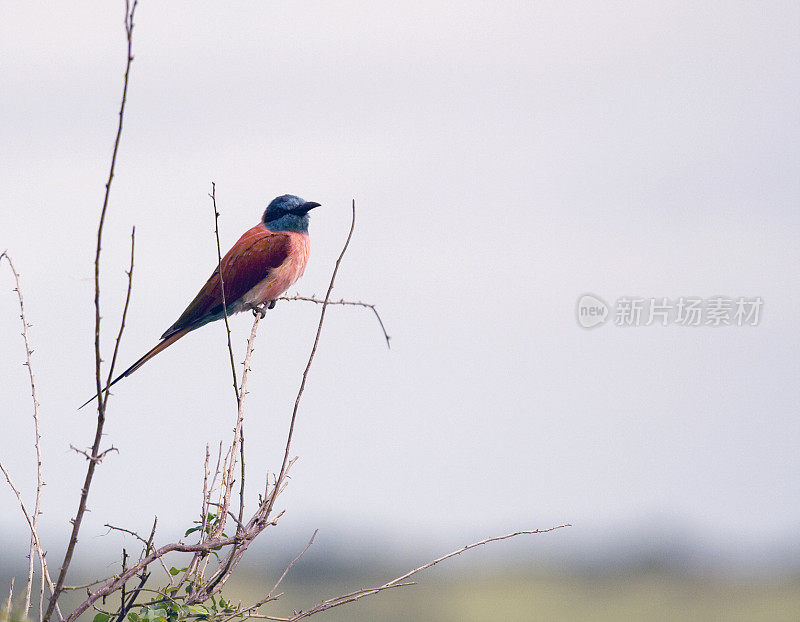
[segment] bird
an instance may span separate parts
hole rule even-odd
[[[269,203],[259,223],[244,233],[222,259],[205,284],[180,316],[163,334],[159,342],[108,385],[110,387],[137,370],[149,360],[187,334],[209,323],[248,309],[261,314],[274,307],[276,299],[303,275],[309,257],[310,245],[308,233],[309,211],[322,204],[311,201],[306,201],[295,195],[287,194],[276,197]],[[82,405],[79,410],[99,396],[96,394]]]

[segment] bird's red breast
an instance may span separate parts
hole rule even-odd
[[[273,232],[260,223],[244,233],[223,258],[221,262],[222,280],[217,268],[176,322],[163,334],[163,339],[189,326],[196,327],[214,319],[223,311],[222,282],[224,282],[225,304],[229,315],[243,310],[252,305],[260,305],[276,298],[294,283],[304,272],[310,249],[308,234],[292,231]]]

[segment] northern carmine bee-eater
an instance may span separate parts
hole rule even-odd
[[[206,324],[224,318],[226,309],[228,316],[248,309],[263,310],[264,306],[270,307],[278,297],[302,276],[308,259],[310,246],[308,234],[309,211],[321,204],[307,201],[289,194],[277,197],[270,202],[263,215],[261,222],[243,234],[221,260],[221,275],[218,267],[175,323],[162,335],[160,342],[115,379],[109,386],[130,375],[150,359],[188,333]],[[94,395],[81,408],[98,396]]]

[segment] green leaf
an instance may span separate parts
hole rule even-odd
[[[171,586],[164,588],[164,592],[168,594],[172,594],[176,592],[179,588],[179,586]]]
[[[109,618],[109,615],[105,613],[99,613],[94,616],[93,622],[108,622]]]
[[[137,613],[133,612],[129,612],[127,616],[128,620],[130,620],[130,622],[141,622],[141,618],[140,617]]]
[[[197,615],[208,615],[209,613],[208,609],[205,606],[197,604],[199,605],[189,605],[188,608],[191,613]]]
[[[180,570],[173,566],[169,570],[170,575],[174,576],[180,573]],[[188,531],[187,534],[185,535],[188,535]]]
[[[202,528],[198,526],[199,527],[193,527],[188,529],[185,533],[185,537],[196,531],[198,531]]]

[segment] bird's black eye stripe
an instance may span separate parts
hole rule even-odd
[[[289,213],[289,210],[287,210],[283,208],[276,208],[276,213],[269,218],[266,222],[271,222],[280,218]]]

